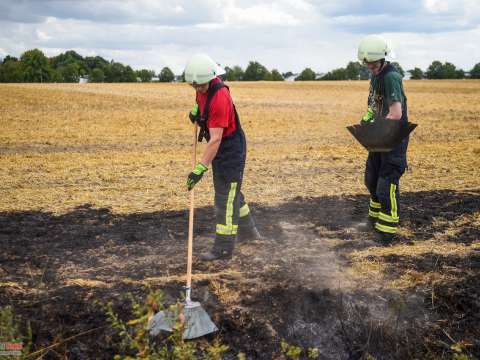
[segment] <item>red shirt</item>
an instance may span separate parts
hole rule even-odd
[[[230,135],[236,131],[236,124],[233,103],[228,89],[224,87],[217,91],[211,100],[207,122],[207,128],[224,128],[222,138]],[[208,92],[202,93],[197,92],[197,101],[201,113],[203,114],[207,98]],[[210,84],[215,84],[222,81],[219,77],[213,79]]]

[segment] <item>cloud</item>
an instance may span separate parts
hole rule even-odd
[[[78,20],[99,23],[149,25],[176,26],[181,27],[202,24],[219,24],[243,26],[256,25],[260,26],[277,25],[287,26],[300,24],[310,17],[310,12],[313,8],[308,1],[300,0],[296,1],[288,0],[273,1],[217,0],[135,0],[113,1],[109,0],[99,1],[86,0],[81,1],[38,0],[8,1],[0,3],[0,20],[24,23],[40,23],[49,18],[54,18],[62,20]]]
[[[144,0],[132,1],[93,0],[73,1],[47,0],[0,1],[0,45],[3,51],[0,55],[10,54],[16,56],[31,48],[38,47],[51,56],[72,49],[83,55],[98,55],[131,65],[135,68],[146,67],[157,71],[167,65],[180,74],[188,57],[197,52],[206,52],[223,65],[246,67],[249,60],[257,60],[269,68],[277,68],[281,71],[299,71],[308,66],[318,71],[327,71],[355,60],[357,43],[365,34],[379,33],[392,40],[399,62],[406,68],[417,66],[425,67],[434,59],[447,60],[467,69],[473,66],[473,61],[480,58],[478,43],[480,43],[480,2],[476,0],[415,0],[371,2],[356,0],[276,0]]]
[[[305,1],[274,1],[261,3],[257,2],[248,5],[244,3],[240,4],[234,1],[230,1],[223,9],[223,16],[225,24],[244,26],[259,26],[263,27],[272,25],[277,26],[297,26],[311,21],[315,18],[311,11],[315,8]]]
[[[434,33],[474,29],[477,25],[471,22],[453,15],[446,15],[439,17],[430,17],[418,15],[414,17],[400,17],[387,14],[376,14],[378,15],[364,16],[349,15],[339,16],[331,19],[332,26],[341,28],[342,30],[354,33],[369,34],[384,32],[411,32]]]
[[[331,17],[344,16],[348,15],[365,16],[384,14],[390,14],[400,16],[404,16],[410,14],[414,14],[423,9],[421,1],[417,0],[389,1],[374,1],[352,0],[337,1],[331,0],[324,0],[317,5],[317,7],[321,13]]]
[[[36,32],[36,33],[38,40],[43,41],[47,41],[52,39],[51,35],[50,37],[46,32],[41,31],[37,29]]]
[[[417,66],[425,70],[433,60],[438,60],[443,62],[448,61],[465,70],[470,70],[476,63],[480,62],[480,48],[478,45],[480,42],[480,27],[474,30],[470,30],[446,33],[431,34],[417,33],[385,33],[384,36],[391,40],[399,62],[409,69]]]
[[[74,20],[105,24],[144,25],[182,27],[189,27],[199,25],[221,28],[227,26],[298,26],[325,18],[338,30],[356,33],[371,33],[379,30],[391,32],[439,32],[472,29],[480,25],[480,3],[476,0],[407,0],[399,1],[331,0],[316,1],[310,0],[279,0],[275,1],[231,0],[99,0],[68,1],[62,0],[5,0],[0,3],[0,20],[21,23],[42,23],[51,18],[62,20]]]
[[[336,26],[346,31],[357,33],[400,32],[412,32],[435,33],[476,29],[480,24],[480,5],[474,1],[468,0],[453,1],[449,0],[434,0],[414,1],[410,0],[395,2],[382,2],[378,3],[349,0],[326,8],[324,13],[329,15],[332,26]]]
[[[221,9],[216,6],[222,1],[212,0],[163,0],[159,1],[151,0],[126,0],[122,1],[102,0],[93,1],[89,0],[76,1],[48,0],[31,0],[15,1],[7,0],[0,3],[0,20],[6,20],[14,22],[33,23],[39,23],[44,21],[49,17],[65,20],[76,20],[91,21],[97,23],[130,24],[155,24],[183,26],[212,21],[221,14]]]
[[[319,11],[328,16],[332,25],[344,31],[355,33],[404,32],[418,32],[433,33],[474,29],[480,25],[480,4],[474,0],[425,0],[421,1],[415,0],[371,2],[355,0],[335,1],[327,1],[318,6]]]

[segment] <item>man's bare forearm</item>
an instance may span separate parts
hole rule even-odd
[[[386,117],[387,119],[394,120],[400,120],[402,116],[402,110],[401,103],[398,101],[396,101],[392,103],[389,108],[389,112]]]
[[[209,168],[211,163],[215,157],[218,151],[221,142],[221,138],[217,139],[212,138],[207,144],[202,157],[201,159],[201,163]]]
[[[221,142],[224,129],[222,128],[213,128],[209,129],[210,139],[206,146],[203,155],[201,159],[201,163],[207,167],[210,167],[210,165],[217,153]]]

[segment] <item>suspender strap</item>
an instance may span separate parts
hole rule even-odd
[[[209,110],[210,103],[213,97],[216,93],[219,90],[224,87],[225,87],[229,88],[222,82],[218,82],[218,83],[211,85],[210,86],[208,90],[207,99],[205,105],[204,111],[201,117],[205,119],[205,122],[208,118]]]
[[[377,89],[378,93],[383,93],[384,85],[384,79],[386,75],[392,71],[396,71],[394,67],[394,66],[389,63],[387,63],[387,64],[383,70],[379,75],[378,78]]]
[[[219,82],[209,86],[207,97],[203,113],[202,113],[198,122],[200,129],[198,140],[200,142],[205,138],[208,143],[210,136],[208,129],[207,122],[209,113],[210,103],[217,91],[224,87],[229,90],[229,87],[223,83],[223,81]],[[234,104],[233,105],[234,111],[237,130],[241,129],[240,128],[240,124],[239,117]]]
[[[385,76],[389,73],[393,71],[397,71],[395,67],[392,64],[388,63],[387,64],[383,70],[379,75],[377,84],[376,93],[381,95],[382,97],[382,104],[379,105],[380,112],[384,111],[383,110],[383,101],[385,101],[385,91],[384,93],[385,85]],[[407,108],[407,101],[405,97],[404,99],[404,104],[402,104],[402,119],[400,120],[407,121],[408,121]],[[382,118],[385,114],[381,114]]]
[[[378,104],[379,114],[376,115],[382,118],[387,114],[383,114],[383,103],[385,100],[385,95],[384,91],[385,87],[384,81],[385,75],[392,71],[395,71],[394,67],[389,63],[387,63],[385,67],[381,72],[378,77],[377,84],[377,86],[375,90],[376,94],[380,95],[382,100],[380,104]]]
[[[235,105],[233,104],[234,111],[236,124],[236,131],[240,130],[241,128],[239,116],[236,109]]]

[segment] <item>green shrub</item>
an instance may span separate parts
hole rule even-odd
[[[202,347],[199,341],[185,340],[183,338],[184,325],[179,320],[183,305],[179,302],[169,307],[168,310],[175,314],[175,325],[172,332],[167,336],[159,340],[151,337],[148,331],[148,324],[151,317],[158,311],[165,310],[163,303],[163,294],[159,291],[153,291],[151,289],[144,302],[139,302],[130,294],[128,295],[131,305],[131,311],[133,315],[133,319],[124,321],[115,313],[111,302],[105,305],[104,308],[108,320],[113,328],[117,330],[117,334],[121,339],[119,346],[121,354],[115,355],[114,359],[119,360],[149,359],[152,360],[195,360],[199,359],[208,360],[221,360],[221,355],[228,350],[228,346],[224,345],[217,339],[206,347]],[[134,355],[124,355],[125,353],[134,354]]]
[[[289,359],[295,360],[300,359],[301,354],[305,354],[308,358],[309,359],[317,359],[319,356],[319,352],[317,348],[309,348],[306,350],[298,346],[291,345],[284,341],[282,341],[281,344],[281,350],[284,355]]]
[[[20,327],[20,321],[14,314],[13,310],[11,306],[7,306],[0,308],[0,343],[22,343],[21,358],[23,358],[30,353],[30,351],[32,348],[32,332],[31,327],[28,321],[26,327],[27,335],[25,336],[21,334]],[[1,358],[8,359],[18,358],[19,357],[3,357]]]

